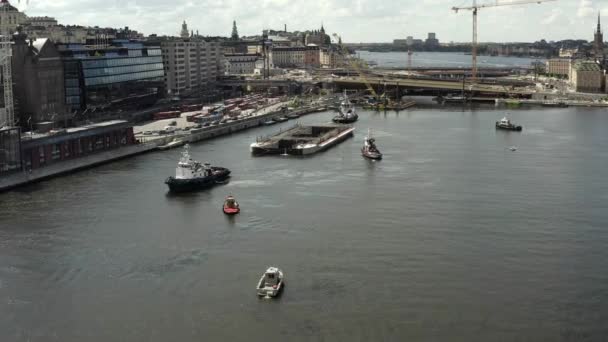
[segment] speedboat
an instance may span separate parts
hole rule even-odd
[[[175,177],[168,177],[164,183],[168,185],[170,192],[176,193],[183,192],[187,192],[205,189],[221,183],[225,181],[230,177],[231,171],[226,168],[212,166],[208,163],[203,164],[192,159],[189,153],[189,145],[185,145],[181,158],[177,165]]]
[[[507,117],[503,117],[499,122],[496,122],[496,129],[506,130],[513,131],[522,131],[522,126],[519,126],[512,123],[510,121]]]
[[[240,207],[238,203],[235,198],[231,195],[225,199],[225,201],[223,207],[223,212],[227,215],[235,215],[240,213]]]
[[[365,138],[365,140],[364,145],[361,151],[363,156],[363,157],[374,160],[381,160],[383,156],[382,154],[378,149],[375,144],[375,140],[371,135],[371,130],[368,130],[368,134]]]
[[[282,290],[284,286],[284,277],[283,272],[279,269],[275,267],[269,267],[266,271],[262,276],[258,284],[256,289],[258,296],[267,298],[276,297]]]
[[[276,124],[277,122],[273,120],[266,120],[268,121],[264,121],[263,124],[264,125],[268,126]]]

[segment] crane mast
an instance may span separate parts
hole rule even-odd
[[[510,6],[529,4],[536,3],[540,4],[544,2],[556,1],[558,0],[522,0],[506,2],[500,2],[498,0],[494,3],[485,4],[477,5],[477,0],[472,0],[472,6],[464,7],[451,7],[457,13],[461,10],[468,10],[472,11],[473,17],[473,27],[472,50],[472,71],[471,78],[473,82],[477,79],[478,71],[477,59],[478,51],[478,11],[479,9],[495,7]]]

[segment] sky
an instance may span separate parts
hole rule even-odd
[[[389,42],[412,35],[416,38],[425,38],[428,32],[435,32],[441,42],[467,42],[471,40],[472,28],[472,16],[470,11],[455,12],[450,9],[454,6],[469,6],[473,0],[28,0],[21,0],[20,8],[31,16],[53,16],[62,24],[110,27],[121,27],[128,26],[145,34],[178,35],[183,21],[187,21],[189,28],[208,36],[229,36],[232,28],[232,20],[236,20],[240,35],[255,35],[267,28],[279,30],[286,24],[289,31],[319,29],[322,23],[329,34],[337,33],[347,42]],[[479,14],[479,42],[530,42],[540,40],[584,39],[592,40],[599,10],[606,14],[603,20],[608,29],[608,0],[559,0],[538,4],[533,4],[480,9]],[[506,3],[518,0],[477,0],[478,4],[500,2]],[[18,0],[10,0],[16,6]]]

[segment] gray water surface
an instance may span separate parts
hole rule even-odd
[[[523,133],[497,132],[493,125],[505,112],[489,107],[472,110],[453,107],[382,113],[361,111],[355,137],[324,153],[308,158],[250,156],[248,147],[258,135],[270,134],[293,123],[260,128],[191,146],[192,157],[232,169],[232,182],[206,192],[177,196],[168,195],[163,180],[174,172],[180,150],[152,153],[51,180],[0,195],[0,341],[14,341],[398,341],[605,341],[608,333],[608,115],[604,109],[525,109],[511,111],[511,120],[524,126]],[[282,298],[273,301],[257,299],[254,288],[262,272],[272,264],[284,269],[288,285]],[[380,162],[365,161],[359,154],[367,128],[371,128],[386,159]],[[244,210],[232,220],[221,214],[222,199],[232,192]],[[333,114],[319,113],[301,119],[306,123],[327,122]]]

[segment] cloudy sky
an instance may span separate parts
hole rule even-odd
[[[454,6],[465,6],[471,4],[472,0],[30,0],[25,10],[28,15],[35,16],[47,15],[56,17],[60,23],[112,27],[128,26],[146,34],[178,34],[183,20],[188,21],[189,27],[205,35],[230,35],[233,20],[237,20],[240,35],[255,35],[265,28],[282,29],[286,23],[289,30],[301,30],[318,28],[323,21],[328,33],[339,33],[346,42],[386,42],[409,35],[424,37],[427,32],[436,32],[440,41],[469,41],[471,36],[471,14],[467,11],[456,14],[450,8]],[[573,38],[592,40],[598,9],[606,14],[604,21],[608,29],[608,0],[558,0],[540,5],[536,4],[494,8],[480,10],[480,41],[533,41],[541,39],[554,40]],[[478,0],[478,3],[493,3],[497,0]],[[504,3],[518,0],[499,0]],[[21,0],[21,7],[25,7],[25,0]]]

